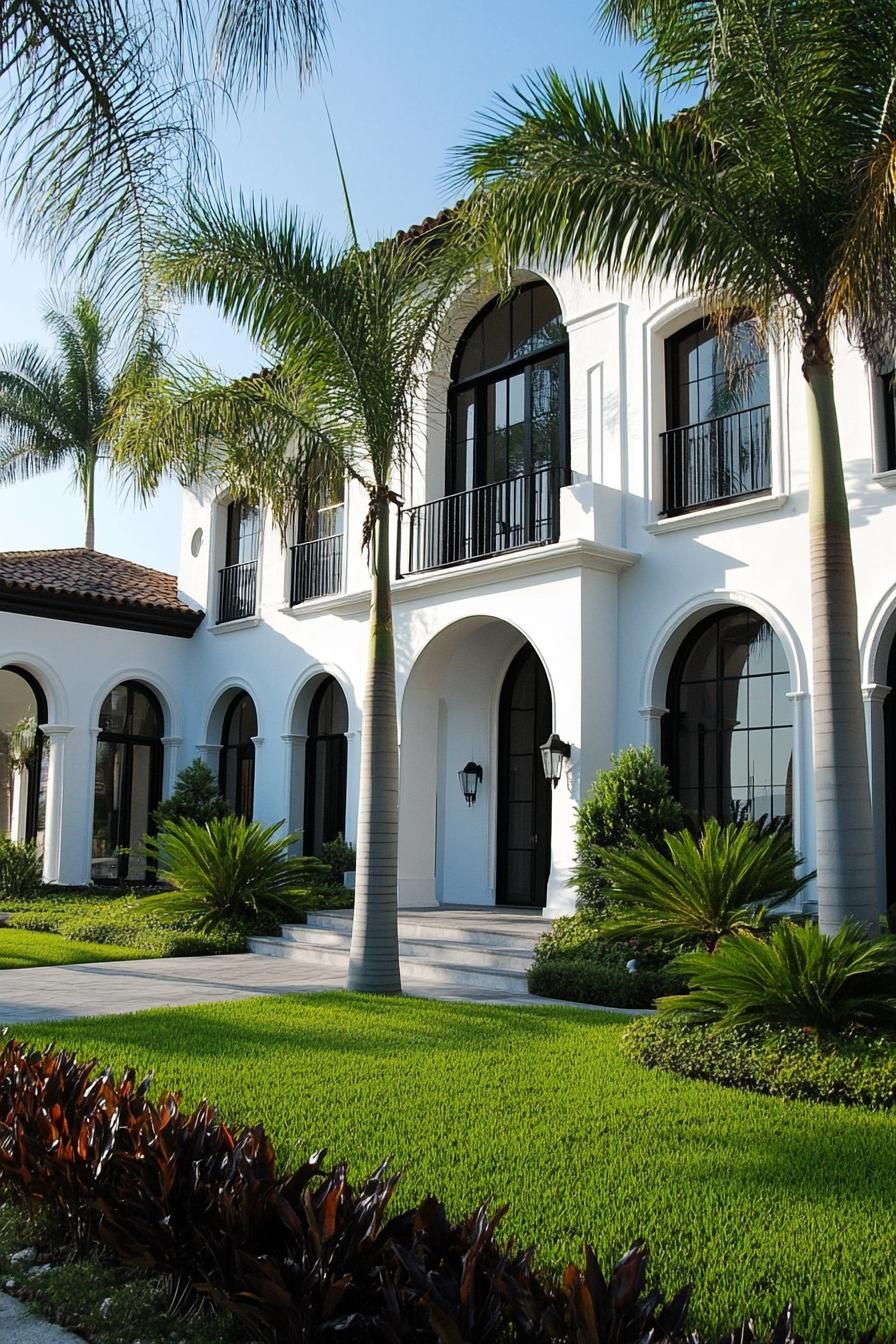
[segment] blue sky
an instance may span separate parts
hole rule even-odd
[[[604,44],[592,29],[593,0],[452,0],[438,4],[422,0],[344,0],[333,27],[330,70],[300,99],[286,87],[219,126],[216,137],[229,186],[294,205],[321,220],[339,236],[345,232],[340,190],[323,102],[325,96],[335,126],[359,227],[364,236],[384,235],[415,222],[452,201],[445,179],[448,150],[467,135],[478,113],[525,75],[550,65],[566,72],[587,71],[614,87],[620,74],[633,70],[633,51]],[[154,503],[141,509],[102,482],[98,496],[97,548],[169,571],[177,570],[181,494],[174,484],[165,485]],[[83,537],[81,507],[64,474],[0,489],[0,547],[4,550],[81,545]],[[0,228],[0,345],[44,339],[40,316],[52,281],[44,264],[18,251]],[[234,375],[247,371],[256,360],[246,341],[207,310],[191,309],[181,314],[179,346]]]

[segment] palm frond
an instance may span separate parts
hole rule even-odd
[[[256,88],[275,83],[286,70],[295,74],[299,88],[306,84],[327,57],[330,5],[323,0],[219,0],[215,20],[212,56],[212,75],[221,81],[230,94],[237,98]]]

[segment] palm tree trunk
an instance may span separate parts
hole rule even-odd
[[[876,877],[869,778],[859,656],[856,592],[849,523],[834,392],[832,357],[825,332],[813,331],[805,335],[803,351],[808,397],[810,560],[813,640],[813,712],[819,924],[824,932],[835,932],[847,917],[855,918],[873,935],[879,931],[879,906]]]
[[[370,645],[364,705],[354,911],[347,988],[370,993],[397,994],[401,992],[397,921],[398,805],[398,755],[394,649],[390,573],[390,503],[386,490],[377,491],[372,545],[373,567],[370,624]]]
[[[85,548],[89,550],[95,550],[95,487],[96,455],[92,453],[88,455],[85,467],[84,490],[84,497],[86,516],[85,539]]]

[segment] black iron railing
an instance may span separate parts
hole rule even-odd
[[[746,496],[767,492],[771,487],[771,467],[769,407],[764,405],[667,431],[661,435],[663,467],[663,513],[668,516]]]
[[[398,520],[397,577],[486,558],[519,548],[557,542],[559,535],[559,493],[566,476],[559,467],[547,467],[531,472],[400,511]]]
[[[257,560],[229,565],[219,571],[217,620],[219,624],[237,620],[256,615],[256,601]]]
[[[341,533],[297,544],[290,548],[291,560],[290,605],[295,606],[311,599],[323,597],[339,592],[342,585],[342,567],[343,537]]]

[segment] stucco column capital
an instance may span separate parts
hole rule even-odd
[[[875,703],[883,703],[889,694],[891,690],[890,686],[877,683],[871,683],[862,685],[862,692],[863,698],[866,702]]]
[[[183,738],[179,736],[164,736],[159,739],[162,745],[166,747],[176,747],[181,745],[183,741]]]
[[[640,708],[639,713],[644,721],[660,720],[669,712],[666,706],[648,705]]]
[[[46,723],[38,725],[40,732],[46,737],[56,737],[63,738],[74,730],[74,725],[55,724]]]
[[[250,740],[255,748],[256,750],[263,744],[264,740],[264,736],[251,736]]]

